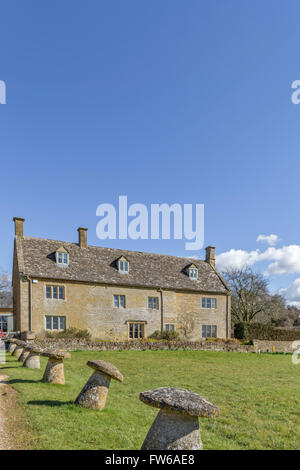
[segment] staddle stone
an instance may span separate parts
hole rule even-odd
[[[82,406],[86,408],[101,410],[105,407],[106,401],[111,379],[114,379],[121,382],[123,381],[123,376],[115,366],[107,362],[100,360],[93,361],[88,361],[87,365],[92,368],[94,372],[85,385],[76,399],[75,402],[78,406]]]
[[[140,400],[146,404],[160,409],[160,410],[146,437],[142,447],[143,450],[202,450],[202,444],[199,426],[198,417],[206,417],[213,418],[219,415],[219,409],[214,405],[199,395],[191,391],[178,388],[165,387],[143,392],[140,395]]]

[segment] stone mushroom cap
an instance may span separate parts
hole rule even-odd
[[[8,338],[6,341],[13,344],[17,344],[16,343],[18,340],[14,338]]]
[[[90,367],[99,372],[101,372],[111,377],[112,378],[121,382],[123,381],[123,376],[117,368],[112,364],[108,362],[101,360],[95,360],[93,361],[88,361],[87,364]]]
[[[214,405],[196,393],[184,389],[167,387],[163,387],[139,393],[140,395],[140,400],[146,404],[160,409],[169,410],[192,416],[205,417],[217,417],[219,414],[219,409]]]
[[[31,346],[27,346],[25,349],[30,351],[31,353],[40,354],[42,353],[42,349],[39,347],[35,345],[29,345]]]
[[[41,353],[41,356],[59,360],[67,359],[71,358],[71,354],[65,351],[61,350],[41,350],[40,355]]]
[[[16,345],[18,346],[25,347],[27,343],[21,340],[16,339],[15,342]]]

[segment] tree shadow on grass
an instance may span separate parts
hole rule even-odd
[[[2,367],[1,366],[0,371],[4,369],[17,368],[21,367],[17,365],[10,365],[12,366],[8,366]]]
[[[25,379],[27,380],[21,379],[12,379],[6,382],[10,385],[12,385],[16,383],[39,383],[42,381],[40,380],[29,380]]]
[[[70,404],[74,405],[74,401],[67,401],[49,400],[34,400],[26,402],[29,405],[34,405],[45,406],[54,407],[59,406],[70,405]]]

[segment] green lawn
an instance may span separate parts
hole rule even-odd
[[[19,393],[20,400],[30,421],[30,439],[35,449],[139,449],[158,411],[139,401],[139,392],[162,386],[171,386],[189,389],[202,395],[220,408],[220,417],[216,419],[200,418],[200,424],[204,449],[298,449],[300,440],[300,367],[292,364],[290,355],[283,355],[195,351],[108,351],[104,352],[72,352],[72,359],[65,361],[66,386],[40,383],[47,359],[41,358],[41,370],[28,370],[7,353],[7,364],[0,366],[0,370],[10,376],[10,382]],[[85,366],[89,359],[102,359],[115,364],[124,375],[123,384],[112,380],[105,409],[101,412],[76,407],[73,402],[93,370]]]

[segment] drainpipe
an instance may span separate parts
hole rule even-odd
[[[227,294],[226,299],[226,337],[228,340],[229,336],[229,330],[228,319],[229,321],[228,314],[228,310],[229,306],[228,305],[229,303],[228,298],[229,298]]]
[[[32,327],[32,279],[28,276],[26,276],[27,281],[28,279],[29,285],[29,302],[28,319],[28,331],[31,331]]]
[[[161,308],[160,306],[161,316],[161,334],[163,331],[164,319],[163,312],[164,314],[163,309],[163,291],[160,287],[158,290],[159,293],[160,291],[160,304]]]

